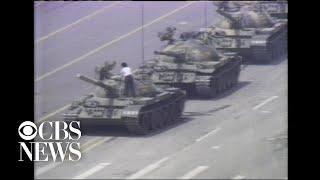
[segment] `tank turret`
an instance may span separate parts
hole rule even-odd
[[[102,88],[105,92],[105,96],[108,97],[119,97],[119,93],[118,88],[119,90],[119,85],[115,80],[109,79],[105,81],[97,80],[90,78],[84,75],[78,74],[77,73],[77,77],[82,80],[89,83],[99,87],[100,88]]]

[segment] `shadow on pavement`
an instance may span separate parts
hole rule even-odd
[[[232,94],[238,90],[250,84],[252,82],[248,81],[239,81],[237,85],[225,91],[213,98],[207,98],[209,97],[199,95],[197,96],[188,97],[188,100],[200,100],[207,101],[214,100],[218,100],[222,98],[224,98]]]
[[[203,116],[207,116],[211,115],[211,114],[221,110],[229,108],[232,105],[224,105],[222,106],[221,106],[217,108],[207,111],[203,112],[184,112],[184,117],[196,117]]]
[[[159,134],[176,127],[180,125],[188,122],[192,120],[193,118],[182,116],[179,121],[168,126],[150,133],[151,134],[145,135],[136,135],[131,133],[127,130],[125,126],[117,125],[108,125],[98,124],[100,125],[92,124],[82,124],[81,130],[83,136],[106,136],[125,137],[144,138],[146,138]]]
[[[251,83],[250,81],[239,81],[237,85],[220,94],[216,97],[211,100],[216,100],[224,98],[232,94],[242,88],[243,88]]]
[[[283,55],[283,56],[276,59],[272,61],[268,62],[256,62],[258,61],[248,59],[243,61],[242,64],[245,66],[251,65],[266,66],[270,66],[277,65],[288,59],[288,56],[287,55]]]

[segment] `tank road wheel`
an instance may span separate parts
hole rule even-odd
[[[145,112],[143,115],[142,113],[139,117],[139,124],[141,128],[145,133],[146,135],[150,130],[150,119],[149,119],[147,114]]]
[[[170,111],[168,107],[163,107],[161,111],[163,112],[161,112],[163,115],[163,122],[164,126],[166,126],[170,123],[170,119],[169,115],[170,115],[169,111]]]
[[[184,101],[186,100],[182,99],[178,101],[177,104],[177,114],[176,118],[179,120],[182,115],[184,108]]]
[[[176,101],[173,105],[173,112],[172,116],[173,114],[172,119],[173,117],[172,122],[175,123],[178,121],[178,120],[180,109],[178,101],[177,103]]]
[[[278,59],[280,56],[281,45],[279,48],[278,39],[276,41],[271,44],[273,44],[272,47],[273,49],[271,50],[275,52],[273,52],[274,54],[274,56],[272,58],[273,61]]]
[[[217,83],[215,78],[211,78],[209,88],[210,88],[208,96],[211,98],[214,98],[216,96],[217,92]]]
[[[273,60],[277,60],[282,57],[285,53],[285,44],[283,43],[285,38],[285,35],[282,33],[278,33],[280,34],[275,35],[275,37],[271,38],[269,44],[268,49],[267,49],[272,59]]]
[[[240,68],[238,64],[234,71],[233,76],[233,78],[232,83],[234,87],[238,82],[239,75],[240,71]]]
[[[266,49],[266,53],[264,57],[265,57],[263,64],[264,63],[268,63],[274,60],[270,51],[270,49]]]
[[[222,80],[223,84],[223,90],[224,92],[227,88],[228,76],[228,71],[225,71],[223,77],[223,82]]]
[[[164,115],[162,111],[161,112],[161,108],[159,111],[158,109],[155,113],[157,117],[156,124],[157,129],[160,129],[164,127],[165,126],[164,123],[165,119],[164,121]]]
[[[287,55],[287,40],[285,34],[281,40],[280,44],[282,45],[282,52],[281,56],[284,57]]]
[[[274,55],[273,60],[277,60],[280,56],[280,54],[281,46],[280,48],[278,44],[272,47],[276,50],[274,50],[275,52],[275,57]]]
[[[268,53],[269,55],[270,53],[271,59],[272,61],[276,60],[278,56],[278,44],[276,43],[277,39],[272,39],[270,43],[269,44],[268,49],[267,47]]]
[[[125,120],[125,124],[130,133],[142,135],[145,135],[149,133],[150,131],[150,127],[149,129],[150,123],[150,118],[146,115],[148,114],[143,113],[139,115],[138,119],[134,118],[126,118]]]
[[[148,131],[152,130],[151,125],[151,113],[144,113],[142,119],[143,123],[145,126],[145,127]]]
[[[152,130],[156,130],[158,127],[158,123],[157,125],[158,121],[158,113],[155,111],[153,111],[151,115],[151,128]]]
[[[215,78],[213,82],[214,82],[214,86],[215,96],[219,93],[219,87],[218,78]]]
[[[287,40],[286,36],[284,36],[281,43],[283,47],[283,55],[286,56],[287,54]]]
[[[240,71],[240,66],[241,65],[237,64],[233,71],[232,80],[232,86],[235,86],[237,84]]]
[[[221,82],[220,77],[217,77],[216,82],[216,91],[218,95],[221,91]]]
[[[227,77],[227,89],[230,89],[232,86],[232,82],[233,76],[234,68],[233,68],[229,70],[227,74],[228,74]]]
[[[231,85],[232,88],[236,83],[237,75],[237,67],[238,69],[237,65],[238,66],[237,64],[236,66],[232,71]]]
[[[277,54],[277,48],[275,48],[272,44],[270,47],[271,49],[269,53],[271,54],[272,61],[273,60],[275,60],[278,55],[277,56],[278,52]]]
[[[173,103],[169,105],[169,115],[168,120],[169,124],[172,124],[173,123],[175,119],[174,114],[175,116],[174,108],[174,104]]]
[[[278,58],[281,58],[286,55],[286,36],[284,32],[283,31],[280,35],[279,39],[278,39],[277,43],[279,46],[279,53]]]
[[[223,89],[222,87],[222,92],[226,90],[227,88],[227,74],[228,73],[224,72],[224,76],[222,81],[223,87],[222,85]]]
[[[191,86],[187,86],[187,96],[192,97],[196,96],[198,93],[197,89],[195,85],[189,85]]]

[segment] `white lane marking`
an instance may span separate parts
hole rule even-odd
[[[106,43],[99,47],[93,50],[92,50],[85,54],[63,65],[35,79],[35,82],[37,82],[65,68],[83,60],[91,55],[96,53],[105,48],[125,38],[135,33],[140,31],[143,28],[145,28],[177,12],[189,6],[194,3],[196,3],[196,1],[192,1],[194,2],[190,2],[185,5],[178,8],[160,17],[159,17],[152,21],[146,24],[145,25],[131,31],[111,41]]]
[[[49,114],[45,116],[40,118],[39,121],[35,122],[38,123],[40,123],[51,117],[60,112],[70,107],[71,104],[68,104],[60,108]]]
[[[114,137],[104,137],[106,138],[99,139],[95,142],[92,144],[91,144],[83,149],[82,150],[82,151],[80,152],[85,153],[98,146],[111,139],[112,138]]]
[[[245,177],[246,176],[238,175],[232,178],[233,179],[244,179]]]
[[[189,179],[193,177],[202,172],[208,168],[208,166],[198,166],[198,167],[192,170],[186,174],[179,178],[180,179]]]
[[[91,175],[101,170],[107,166],[111,164],[112,163],[101,163],[96,166],[81,174],[72,178],[73,179],[82,179],[86,178]]]
[[[55,163],[51,163],[40,168],[36,169],[35,175],[38,176],[52,169],[61,164],[62,164],[61,162],[57,162]]]
[[[84,148],[88,146],[93,143],[102,138],[103,137],[95,137],[93,138],[88,140],[81,145],[81,148]]]
[[[92,149],[91,146],[94,145],[99,142],[103,140],[105,138],[101,137],[95,137],[93,138],[88,140],[83,143],[81,143],[80,150],[83,154],[84,153],[83,150],[86,150],[85,152],[87,152],[91,149]],[[110,139],[110,137],[105,137],[108,139],[106,140]],[[90,149],[87,150],[87,148],[91,148]]]
[[[146,167],[134,174],[126,178],[127,179],[137,179],[150,172],[159,167],[161,163],[162,163],[168,160],[170,158],[166,157],[164,158],[163,158],[155,163],[150,165]]]
[[[84,143],[81,147],[84,150],[81,150],[81,153],[86,153],[95,147],[98,147],[96,146],[100,145],[106,141],[112,138],[113,137],[106,137],[104,138],[98,137],[91,139]],[[36,171],[36,176],[38,176],[52,169],[61,164],[63,163],[59,162],[56,162],[58,163],[51,163],[42,167],[37,170]]]
[[[267,113],[265,114],[270,113],[271,113],[271,111],[260,111],[263,113]]]
[[[216,149],[214,150],[220,149],[220,146],[212,146],[211,149]]]
[[[216,133],[222,129],[219,127],[213,130],[201,137],[195,140],[198,142],[202,140],[212,134]]]
[[[80,23],[81,22],[86,20],[102,12],[107,9],[112,7],[115,6],[115,5],[121,3],[118,1],[116,2],[115,2],[106,6],[105,7],[94,12],[84,17],[83,17],[72,23],[53,32],[49,33],[49,34],[42,37],[36,40],[36,43],[40,43],[39,42],[47,39],[50,38],[50,37],[55,35],[72,27]]]
[[[267,99],[261,103],[252,108],[253,110],[257,110],[258,109],[269,102],[270,102],[275,99],[279,97],[277,96],[273,96]]]

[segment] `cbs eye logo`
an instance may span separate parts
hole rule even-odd
[[[37,134],[37,127],[33,122],[29,121],[24,121],[26,122],[21,123],[18,129],[18,132],[21,138],[25,140],[32,140]]]

